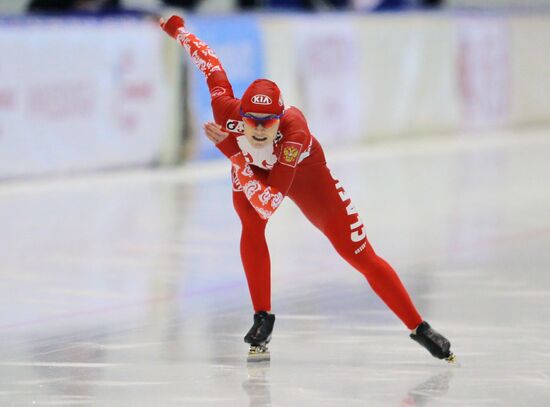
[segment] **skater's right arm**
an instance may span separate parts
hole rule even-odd
[[[234,97],[232,87],[218,57],[213,50],[208,47],[208,45],[186,29],[184,21],[181,17],[173,15],[166,22],[161,19],[160,24],[161,28],[169,35],[181,44],[189,54],[194,63],[205,76],[211,97],[211,102],[215,120],[219,125],[224,125],[223,121],[228,111],[232,109],[237,100]]]

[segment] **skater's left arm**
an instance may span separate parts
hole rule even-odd
[[[224,69],[220,60],[214,51],[202,40],[188,30],[183,19],[177,15],[173,15],[165,22],[162,18],[159,22],[161,27],[168,35],[176,40],[188,53],[192,61],[203,74],[207,83],[211,97],[211,104],[214,117],[217,123],[223,124],[229,112],[233,110],[238,101],[234,96],[231,84]]]
[[[292,183],[296,172],[296,167],[301,151],[301,143],[291,142],[284,143],[278,160],[271,171],[266,183],[256,177],[234,139],[221,129],[221,127],[213,123],[207,123],[204,127],[206,135],[232,162],[233,172],[237,182],[242,188],[248,200],[261,218],[265,220],[269,219],[282,202]]]

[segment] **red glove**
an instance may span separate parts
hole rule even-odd
[[[176,38],[178,31],[180,28],[184,28],[184,21],[181,17],[174,15],[173,14],[166,22],[162,19],[160,19],[159,24],[160,22],[160,27],[169,35],[174,38]]]

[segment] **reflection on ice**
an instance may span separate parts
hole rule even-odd
[[[247,379],[242,384],[242,386],[249,398],[249,407],[267,407],[271,406],[271,395],[270,384],[268,374],[270,366],[270,361],[268,360],[258,362],[247,362]]]
[[[420,407],[428,405],[431,401],[435,401],[446,394],[449,390],[451,380],[453,376],[453,371],[451,367],[449,369],[441,373],[435,374],[425,381],[411,389],[401,404],[401,406]]]
[[[0,186],[0,326],[0,406],[83,405],[106,407],[140,407],[182,405],[318,406],[549,406],[550,273],[550,138],[536,131],[509,138],[458,140],[449,143],[376,147],[337,154],[329,159],[362,214],[372,246],[396,267],[422,314],[449,338],[462,366],[454,367],[432,358],[408,337],[408,332],[369,289],[362,277],[343,262],[290,202],[285,202],[267,229],[273,264],[273,306],[278,318],[270,345],[271,363],[246,364],[248,346],[242,341],[253,314],[239,257],[239,222],[231,206],[228,171],[187,179],[185,172],[136,174],[62,183]]]

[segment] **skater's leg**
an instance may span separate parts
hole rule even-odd
[[[376,254],[365,236],[358,247],[349,244],[349,232],[347,229],[344,234],[340,223],[343,219],[336,220],[329,222],[325,227],[323,231],[341,256],[366,277],[367,280],[373,290],[402,321],[410,330],[415,329],[423,320],[417,311],[408,293],[394,269],[383,259]],[[359,250],[359,254],[355,252]]]
[[[310,221],[326,235],[340,255],[350,264],[365,276],[374,291],[401,320],[411,330],[415,329],[423,320],[417,311],[397,274],[390,265],[376,254],[367,240],[364,226],[349,198],[337,180],[333,179],[327,167],[322,164],[311,168],[296,176],[293,186],[289,192],[289,196],[299,207]]]
[[[270,258],[267,243],[265,237],[265,229],[267,221],[261,219],[249,203],[243,192],[233,190],[233,202],[242,224],[242,228],[240,244],[240,249],[241,257],[249,288],[251,298],[255,312],[271,310]]]
[[[240,241],[241,256],[255,313],[253,326],[244,337],[244,341],[250,344],[250,348],[247,361],[260,361],[269,360],[269,352],[266,346],[270,340],[276,316],[270,313],[271,308],[270,259],[267,243],[265,237],[266,220],[262,220],[250,204],[242,190],[233,176],[233,203],[242,224],[241,243]],[[265,178],[266,174],[259,171],[256,175]]]

